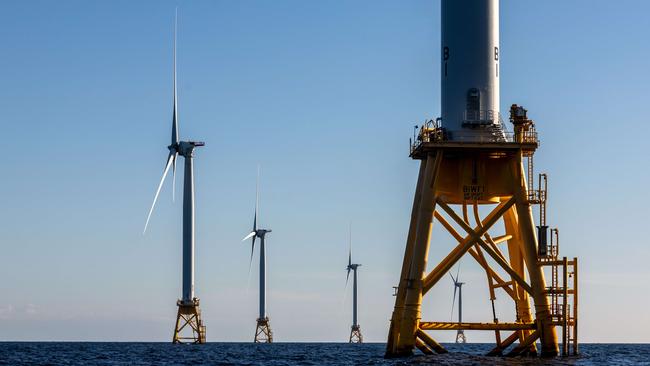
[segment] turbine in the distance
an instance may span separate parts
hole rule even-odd
[[[255,206],[253,226],[252,231],[241,241],[245,241],[252,238],[251,247],[251,252],[249,266],[249,274],[252,263],[256,239],[260,238],[259,287],[259,314],[256,322],[257,322],[254,339],[255,343],[273,343],[273,334],[270,325],[270,320],[266,313],[266,258],[265,235],[273,230],[258,228],[259,204],[259,166],[256,188],[256,202]]]
[[[452,303],[452,317],[456,298],[456,294],[458,293],[458,324],[462,323],[462,287],[465,283],[459,281],[459,273],[460,267],[455,278],[451,273],[449,273],[452,279],[454,286],[454,291]],[[462,329],[458,329],[456,337],[456,343],[466,343],[466,338]]]
[[[173,339],[173,343],[183,343],[187,341],[194,343],[205,343],[205,336],[206,328],[203,324],[199,307],[199,299],[194,296],[194,193],[193,160],[194,148],[204,146],[203,142],[179,140],[176,76],[176,44],[177,20],[175,19],[174,33],[173,62],[174,66],[173,77],[173,109],[171,139],[171,143],[168,147],[169,153],[162,177],[157,190],[145,224],[145,233],[160,192],[170,167],[173,167],[173,178],[175,187],[175,180],[176,160],[179,155],[185,159],[184,170],[183,218],[183,238],[182,275],[182,297],[177,302],[178,310]],[[180,332],[184,329],[191,330],[191,335],[185,335]]]
[[[346,283],[346,289],[348,283],[351,271],[353,271],[353,323],[351,327],[351,331],[349,339],[349,343],[363,343],[363,337],[361,333],[360,326],[358,323],[358,315],[357,311],[358,307],[358,296],[357,271],[361,264],[353,264],[351,257],[352,242],[351,237],[351,227],[350,225],[349,242],[349,249],[348,264],[346,268],[347,272]]]

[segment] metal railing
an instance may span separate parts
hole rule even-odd
[[[496,124],[505,125],[501,116],[500,112],[493,110],[466,110],[463,114],[463,125],[481,125]]]
[[[513,134],[508,132],[504,131],[496,125],[488,130],[482,131],[484,133],[477,133],[474,131],[453,131],[449,134],[450,136],[450,140],[456,142],[474,142],[479,143],[502,142],[513,142]]]
[[[506,132],[506,136],[508,137],[508,141],[510,142],[531,143],[537,143],[539,142],[538,138],[538,134],[534,128],[532,129],[520,132],[521,136],[521,141],[517,141],[515,132]]]
[[[538,143],[538,133],[534,130],[530,130],[521,132],[521,141],[517,141],[515,133],[505,130],[505,124],[497,125],[491,130],[492,134],[479,134],[469,131],[465,134],[461,131],[447,131],[440,123],[441,119],[428,120],[421,126],[416,126],[413,137],[408,140],[411,154],[424,143],[452,141],[457,142],[489,143],[498,142],[512,143],[516,142],[525,143]]]

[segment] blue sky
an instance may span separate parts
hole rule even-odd
[[[4,153],[0,195],[0,340],[169,340],[180,293],[181,203],[171,201],[171,185],[165,186],[145,237],[141,231],[166,157],[171,119],[172,31],[174,8],[179,7],[179,100],[181,138],[207,141],[195,158],[197,232],[196,282],[210,341],[246,341],[252,338],[257,303],[255,274],[247,290],[249,245],[239,242],[251,227],[257,164],[262,165],[262,224],[274,230],[268,237],[269,312],[277,341],[345,341],[352,313],[344,296],[348,222],[353,222],[354,259],[360,263],[360,322],[367,341],[384,341],[393,304],[392,287],[398,279],[418,165],[408,158],[408,140],[414,124],[439,115],[439,1],[284,1],[234,1],[4,1],[0,30],[0,103]],[[549,224],[560,227],[562,253],[581,259],[581,340],[588,342],[649,342],[646,305],[650,300],[649,240],[642,232],[649,217],[647,137],[650,133],[647,115],[650,50],[646,18],[650,4],[642,0],[609,1],[599,0],[550,1],[508,0],[501,1],[501,99],[504,112],[512,102],[525,105],[543,139],[535,165],[550,175]],[[467,320],[490,320],[484,276],[467,261],[462,266]],[[444,321],[450,310],[451,282],[438,287],[424,314]],[[469,341],[491,340],[492,335],[468,332]],[[442,334],[436,338],[449,341],[454,334]]]

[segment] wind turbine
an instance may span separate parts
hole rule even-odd
[[[258,166],[258,173],[256,187],[256,201],[254,214],[253,229],[242,241],[245,241],[252,238],[251,247],[251,253],[249,265],[249,274],[252,263],[256,239],[260,238],[259,287],[259,315],[257,319],[256,331],[255,332],[254,343],[273,343],[273,334],[270,325],[270,320],[266,313],[266,262],[265,239],[266,234],[273,230],[258,228],[259,200],[259,179],[260,171]]]
[[[172,120],[171,143],[168,147],[169,152],[165,167],[146,221],[143,234],[146,230],[160,192],[168,172],[171,166],[173,173],[173,192],[175,188],[176,163],[179,155],[184,158],[183,225],[183,236],[182,245],[183,249],[182,262],[182,297],[177,302],[178,310],[173,339],[173,343],[184,343],[188,341],[201,344],[205,342],[205,336],[206,328],[203,323],[199,306],[199,299],[194,296],[194,250],[195,246],[194,225],[194,187],[193,166],[194,148],[204,146],[204,142],[192,141],[180,141],[178,129],[178,118],[176,62],[177,13],[176,13],[174,29],[173,64],[173,111]],[[191,335],[185,336],[180,333],[184,329],[191,329]]]
[[[459,273],[460,267],[455,278],[450,272],[450,275],[454,284],[454,293],[452,303],[452,317],[453,313],[455,302],[457,290],[458,290],[458,323],[462,323],[462,285],[466,284],[463,282],[459,282]],[[456,337],[456,343],[466,343],[466,338],[462,329],[458,329]]]
[[[350,224],[349,241],[349,254],[347,270],[346,284],[346,288],[349,281],[350,271],[353,271],[353,322],[349,339],[349,343],[363,343],[363,337],[361,333],[360,326],[358,323],[357,311],[358,307],[358,299],[357,270],[362,264],[353,264],[351,258],[351,250],[352,246],[351,233],[351,226]]]

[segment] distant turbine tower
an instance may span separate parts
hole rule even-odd
[[[465,283],[458,281],[459,277],[459,269],[455,278],[450,272],[450,275],[454,284],[454,293],[452,303],[452,317],[453,313],[455,302],[457,290],[458,290],[458,324],[462,323],[462,287]],[[456,337],[456,343],[466,343],[466,338],[462,329],[458,329]]]
[[[173,343],[183,343],[187,341],[200,344],[205,343],[206,328],[203,324],[199,307],[199,299],[194,296],[194,193],[193,160],[194,148],[204,146],[204,142],[188,141],[179,141],[176,75],[176,49],[177,17],[176,13],[174,32],[173,62],[174,66],[173,77],[173,109],[171,143],[168,147],[169,153],[162,177],[157,190],[145,224],[144,233],[146,230],[160,192],[170,167],[173,167],[173,185],[175,190],[175,181],[176,161],[179,154],[185,158],[184,171],[183,221],[182,298],[177,301],[178,310],[176,323],[173,338]],[[181,336],[182,329],[191,329],[192,333],[188,336]]]
[[[270,320],[266,313],[266,268],[265,235],[273,230],[267,229],[258,229],[258,222],[259,200],[259,166],[256,188],[256,202],[254,216],[253,229],[242,241],[252,238],[251,253],[249,267],[249,273],[252,262],[256,238],[260,238],[260,251],[259,274],[259,317],[258,315],[254,341],[256,343],[273,343],[273,334],[270,325]]]
[[[349,339],[349,343],[363,343],[363,337],[361,333],[360,326],[358,323],[357,308],[358,310],[358,297],[357,270],[362,264],[353,264],[351,258],[351,250],[352,246],[351,233],[351,226],[350,224],[349,241],[349,257],[347,269],[346,288],[349,280],[350,271],[354,271],[353,280],[353,323],[351,327],[351,331]]]

